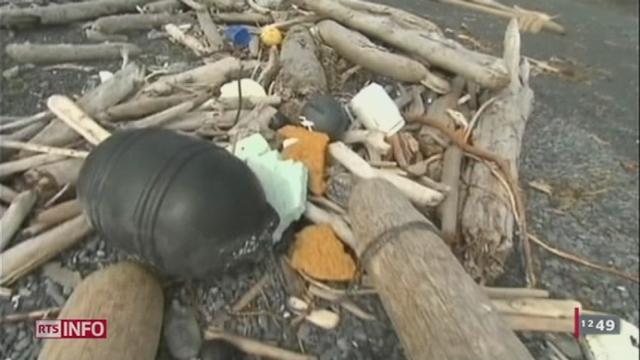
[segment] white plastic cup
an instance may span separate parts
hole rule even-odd
[[[351,100],[350,105],[352,112],[356,117],[367,129],[381,131],[387,136],[391,136],[400,130],[406,124],[398,108],[395,103],[381,85],[376,83],[372,83],[364,88]]]

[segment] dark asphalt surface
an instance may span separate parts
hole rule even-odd
[[[639,273],[638,253],[638,178],[638,2],[631,0],[551,0],[535,1],[516,0],[502,2],[559,15],[558,21],[566,27],[568,34],[563,36],[546,33],[522,35],[522,49],[524,54],[539,60],[557,57],[573,62],[586,79],[578,81],[543,75],[533,78],[532,85],[536,97],[534,111],[526,129],[521,170],[522,184],[526,191],[530,229],[553,246],[631,273]],[[615,313],[638,325],[638,284],[567,262],[536,248],[541,286],[550,290],[554,296],[578,299],[584,307]],[[456,31],[464,24],[474,36],[491,44],[496,54],[500,54],[506,20],[449,5],[422,0],[378,1],[400,7],[432,19],[438,24]],[[525,184],[533,180],[544,180],[553,186],[553,197],[534,191]],[[514,285],[523,283],[515,260],[502,282]]]

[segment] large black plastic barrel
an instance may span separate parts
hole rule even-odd
[[[115,246],[153,264],[165,274],[189,278],[204,278],[217,275],[243,260],[255,257],[261,249],[271,244],[271,234],[278,222],[277,214],[267,201],[260,183],[248,166],[224,149],[209,142],[161,129],[139,129],[117,132],[93,150],[84,163],[77,185],[78,196],[93,226],[102,237]]]

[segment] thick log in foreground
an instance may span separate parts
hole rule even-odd
[[[470,360],[532,360],[533,358],[495,309],[485,292],[470,277],[437,233],[435,227],[413,207],[407,198],[392,185],[382,180],[364,180],[355,187],[349,203],[349,214],[357,242],[366,247],[373,242],[384,241],[378,251],[364,253],[369,255],[362,258],[368,274],[372,279],[409,359]]]
[[[38,358],[40,360],[94,360],[121,359],[152,360],[156,358],[157,348],[159,343],[163,318],[163,310],[164,300],[161,285],[153,274],[140,265],[130,262],[121,262],[93,273],[78,285],[64,306],[58,318],[63,319],[106,319],[106,337],[102,339],[46,339]]]

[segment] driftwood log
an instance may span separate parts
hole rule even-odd
[[[154,1],[147,4],[143,6],[144,13],[157,13],[172,12],[176,12],[185,8],[185,5],[179,0],[160,0],[158,1]]]
[[[94,115],[103,111],[120,102],[134,91],[144,80],[144,72],[141,66],[131,63],[123,69],[115,73],[113,77],[88,92],[81,97],[78,102],[82,109],[90,115]],[[53,119],[44,129],[31,139],[31,142],[44,145],[59,146],[64,146],[79,138],[79,135],[71,128],[62,121],[58,119]]]
[[[327,81],[323,67],[318,58],[314,40],[306,26],[296,25],[290,29],[284,39],[280,55],[280,71],[274,82],[274,92],[282,96],[284,102],[281,106],[280,111],[291,120],[297,120],[306,97],[313,95],[325,94],[328,90]]]
[[[44,210],[36,215],[27,228],[22,231],[23,236],[35,236],[52,227],[78,216],[82,214],[82,209],[78,201],[73,199],[53,206]]]
[[[31,190],[27,190],[17,195],[9,207],[0,219],[0,253],[8,245],[13,237],[17,232],[31,211],[37,199],[37,193]]]
[[[445,93],[450,90],[448,81],[430,72],[422,63],[404,56],[390,52],[376,45],[365,36],[358,32],[349,29],[331,20],[324,20],[317,24],[320,35],[324,41],[346,59],[371,71],[391,78],[398,81],[416,83],[423,83],[438,93]]]
[[[0,9],[0,27],[25,27],[45,25],[56,25],[91,19],[107,15],[126,12],[135,12],[137,7],[149,2],[149,0],[101,0],[99,1],[90,1],[62,4],[54,4],[42,7],[29,7],[17,9],[10,9],[6,8]]]
[[[465,267],[474,277],[491,280],[502,274],[504,262],[513,249],[513,237],[516,226],[511,198],[502,182],[498,180],[487,165],[481,162],[474,161],[469,163],[463,171],[464,183],[469,185],[461,188],[463,202],[460,221],[461,231],[466,246]],[[473,133],[473,143],[478,147],[500,155],[509,167],[509,175],[518,184],[518,161],[521,149],[522,140],[527,120],[531,112],[534,94],[529,85],[529,63],[520,57],[520,40],[517,28],[517,22],[513,19],[508,28],[505,43],[505,61],[511,73],[510,85],[499,93],[496,100],[480,116],[477,127]],[[523,244],[527,244],[526,234],[519,234]],[[516,212],[523,210],[516,208]],[[535,279],[528,279],[531,283]]]
[[[357,241],[365,248],[379,250],[361,254],[361,260],[368,274],[372,278],[384,306],[392,321],[409,359],[476,360],[532,360],[533,358],[497,312],[486,294],[467,273],[440,237],[431,223],[419,213],[403,195],[389,183],[379,180],[366,180],[356,185],[349,202],[349,214]]]
[[[132,57],[141,54],[142,50],[134,44],[128,43],[79,44],[38,44],[25,43],[21,44],[11,44],[7,45],[5,51],[14,61],[22,63],[42,64],[57,63],[77,62],[97,60],[113,60],[120,59],[125,53]]]
[[[140,265],[132,262],[122,262],[93,273],[81,282],[74,291],[59,314],[58,319],[107,319],[107,339],[53,339],[45,340],[38,360],[91,360],[124,359],[155,360],[161,332],[164,301],[162,289],[154,275]]]
[[[0,254],[0,285],[5,285],[10,284],[57,255],[64,250],[76,243],[87,235],[91,229],[88,220],[83,216],[79,216],[50,230],[32,238],[24,241],[8,249]]]
[[[172,23],[193,22],[193,16],[185,13],[180,14],[162,13],[151,13],[147,14],[132,14],[114,15],[100,18],[94,21],[91,27],[92,30],[107,34],[121,33],[131,31],[149,30],[149,29],[161,27],[167,24]]]
[[[366,11],[363,7],[363,2],[350,0],[346,1],[316,0],[294,0],[295,3],[313,11],[322,16],[328,17],[353,29],[375,38],[416,57],[430,64],[463,76],[486,87],[495,89],[504,87],[508,82],[508,73],[501,59],[469,50],[457,43],[444,37],[438,32],[432,30],[432,28],[422,29],[414,25],[409,25],[395,20],[394,16],[381,12]],[[351,4],[357,9],[347,6]]]
[[[163,76],[152,83],[143,88],[142,93],[163,94],[167,94],[172,92],[175,86],[183,86],[194,87],[200,89],[211,89],[216,90],[226,82],[239,77],[248,76],[255,67],[261,64],[256,61],[242,61],[232,57],[227,57],[215,62],[210,63],[176,74]]]
[[[136,99],[113,106],[100,113],[95,116],[95,120],[113,122],[136,119],[159,112],[176,105],[180,104],[193,97],[193,95],[187,94],[179,94],[170,96],[147,98]]]

